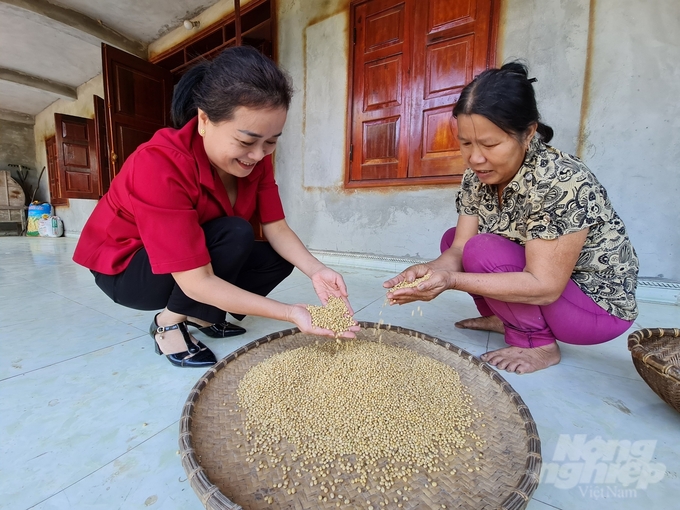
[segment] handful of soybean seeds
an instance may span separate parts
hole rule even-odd
[[[398,289],[405,288],[410,288],[415,287],[421,282],[429,279],[432,273],[428,273],[422,277],[418,278],[411,282],[403,281],[399,283],[393,287],[386,292],[392,292]]]
[[[347,331],[356,324],[351,315],[344,301],[340,298],[333,296],[329,296],[327,304],[323,306],[308,305],[306,308],[310,313],[313,325],[322,328],[331,330],[337,335]]]

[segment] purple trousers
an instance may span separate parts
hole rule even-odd
[[[559,340],[568,344],[589,345],[606,342],[622,334],[632,325],[633,321],[627,321],[610,314],[596,303],[579,288],[573,281],[569,281],[559,300],[544,306],[520,303],[509,303],[486,297],[471,294],[482,317],[495,315],[503,322],[505,329],[505,342],[511,345],[524,348],[532,348],[547,345]],[[525,266],[525,248],[496,234],[479,234],[469,239],[464,248],[462,262],[464,271],[470,273],[489,273],[522,272]],[[443,235],[440,247],[442,252],[451,247],[455,236],[455,228],[451,228]]]

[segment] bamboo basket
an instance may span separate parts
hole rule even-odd
[[[654,329],[641,329],[630,334],[628,338],[628,347],[631,352],[634,365],[642,378],[651,388],[656,393],[667,403],[680,413],[680,329],[674,328],[656,328]]]
[[[361,322],[362,329],[356,334],[359,339],[369,341],[379,333],[382,342],[410,349],[452,366],[459,374],[479,410],[486,416],[484,462],[480,470],[470,474],[465,468],[454,478],[439,472],[438,487],[428,486],[426,478],[409,482],[413,488],[408,502],[403,505],[404,510],[431,508],[447,508],[520,510],[525,508],[538,485],[541,465],[540,441],[535,423],[526,405],[512,388],[491,366],[449,342],[414,331],[389,325]],[[221,360],[204,374],[190,392],[181,415],[179,438],[181,461],[191,486],[207,510],[252,510],[262,508],[313,510],[336,507],[335,503],[319,503],[317,487],[311,487],[308,480],[304,480],[293,496],[271,488],[270,474],[246,462],[246,448],[236,447],[243,439],[233,431],[244,422],[241,412],[232,412],[238,400],[235,394],[239,381],[250,368],[277,353],[314,343],[320,337],[303,334],[297,329],[290,329],[269,335],[249,343]],[[367,508],[374,495],[365,491],[360,494],[353,488],[357,496],[351,505],[342,508]],[[460,453],[460,462],[466,462],[466,451]],[[272,495],[275,501],[270,505],[264,500]]]

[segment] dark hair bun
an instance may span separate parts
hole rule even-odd
[[[523,77],[528,79],[528,70],[526,66],[522,63],[518,61],[514,61],[504,64],[499,70],[504,71],[510,72],[516,74],[522,75]]]

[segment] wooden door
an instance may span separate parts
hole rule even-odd
[[[412,33],[413,3],[402,0],[375,0],[358,6],[355,12],[353,89],[354,99],[352,107],[353,123],[350,151],[351,168],[349,181],[404,178],[407,174],[408,154],[408,78],[410,71],[410,48]]]
[[[109,154],[106,124],[106,109],[104,99],[93,94],[94,110],[94,119],[96,134],[95,140],[96,142],[96,162],[98,166],[98,171],[100,178],[99,194],[102,196],[108,191],[112,177],[110,172],[109,161]]]
[[[108,139],[110,154],[109,162],[112,179],[119,172],[122,165],[129,155],[140,145],[150,139],[157,130],[171,124],[170,110],[173,83],[170,71],[102,43],[103,71]]]
[[[411,84],[411,104],[409,178],[462,175],[465,170],[460,151],[452,110],[464,86],[489,66],[492,0],[453,1],[449,0],[429,0],[421,3],[422,8],[416,9],[413,69]]]
[[[55,113],[55,137],[60,198],[68,198],[99,199],[99,177],[98,166],[96,162],[96,138],[94,121],[90,119]]]

